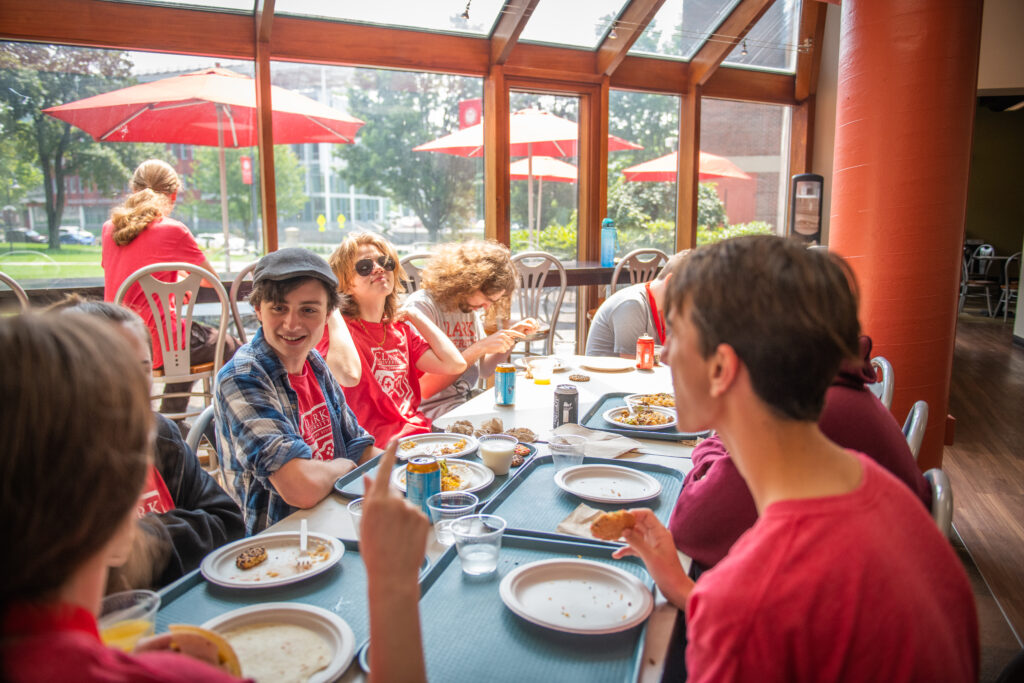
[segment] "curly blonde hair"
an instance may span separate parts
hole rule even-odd
[[[470,312],[467,299],[479,290],[488,298],[502,291],[502,300],[509,299],[516,288],[518,279],[508,248],[495,241],[472,240],[465,242],[439,245],[422,271],[422,286],[442,309]]]
[[[328,262],[339,281],[339,291],[343,294],[339,308],[343,315],[351,317],[359,316],[359,305],[349,293],[356,276],[355,270],[356,254],[360,246],[373,245],[381,254],[394,260],[396,267],[394,274],[394,289],[385,299],[384,319],[391,320],[398,309],[401,296],[406,291],[403,283],[408,277],[401,265],[395,248],[388,240],[376,233],[364,232],[349,234],[329,257]]]
[[[117,245],[124,246],[130,243],[151,223],[169,214],[171,207],[170,197],[178,192],[182,185],[176,171],[166,162],[156,159],[151,159],[144,162],[135,170],[131,182],[132,193],[123,204],[112,211],[111,218],[114,228],[112,236]]]

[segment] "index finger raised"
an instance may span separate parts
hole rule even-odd
[[[374,498],[387,496],[390,484],[390,474],[393,468],[397,459],[396,453],[398,443],[396,439],[391,439],[387,445],[384,451],[381,455],[377,470],[377,474],[366,490],[366,497]]]

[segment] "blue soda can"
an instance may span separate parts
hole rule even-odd
[[[406,467],[406,498],[420,507],[429,519],[430,515],[426,502],[429,497],[441,491],[441,470],[436,458],[429,456],[410,457]]]
[[[495,404],[499,406],[515,406],[515,383],[516,379],[515,368],[511,363],[503,363],[496,366],[495,371],[495,383],[494,387],[495,395]]]

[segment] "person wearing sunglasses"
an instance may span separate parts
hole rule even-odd
[[[510,298],[517,285],[518,277],[507,247],[493,241],[470,240],[465,242],[442,244],[436,248],[423,270],[421,286],[406,299],[406,306],[417,308],[441,329],[460,351],[468,366],[466,371],[460,375],[425,374],[420,382],[423,399],[421,410],[432,419],[449,411],[471,398],[479,379],[492,375],[497,364],[505,360],[512,347],[527,334],[535,332],[540,326],[535,319],[526,319],[486,336],[481,314],[495,307],[507,310]]]
[[[400,295],[405,291],[400,281],[407,278],[399,263],[394,247],[385,238],[373,233],[355,233],[346,238],[331,255],[329,262],[339,282],[339,291],[343,294],[340,308],[361,361],[360,379],[356,385],[343,387],[346,396],[361,425],[373,434],[377,447],[384,447],[392,438],[431,431],[431,420],[420,410],[421,396],[420,380],[424,373],[458,376],[466,370],[466,363],[458,349],[441,330],[416,308],[399,308]],[[317,349],[329,361],[334,352],[332,335],[325,333]]]

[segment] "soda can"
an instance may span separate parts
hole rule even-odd
[[[431,456],[417,456],[409,459],[406,468],[406,496],[408,500],[419,506],[429,518],[430,512],[426,503],[429,497],[441,491],[441,469],[437,459]]]
[[[648,335],[643,335],[638,338],[636,346],[636,365],[637,369],[646,370],[652,370],[654,366],[654,341],[652,337]]]
[[[576,387],[571,384],[561,384],[556,387],[554,395],[553,427],[556,428],[566,423],[574,424],[578,423],[578,392]]]
[[[516,379],[515,370],[515,366],[509,363],[503,363],[496,366],[495,371],[495,382],[494,386],[495,396],[495,404],[499,406],[515,406],[515,385]]]

